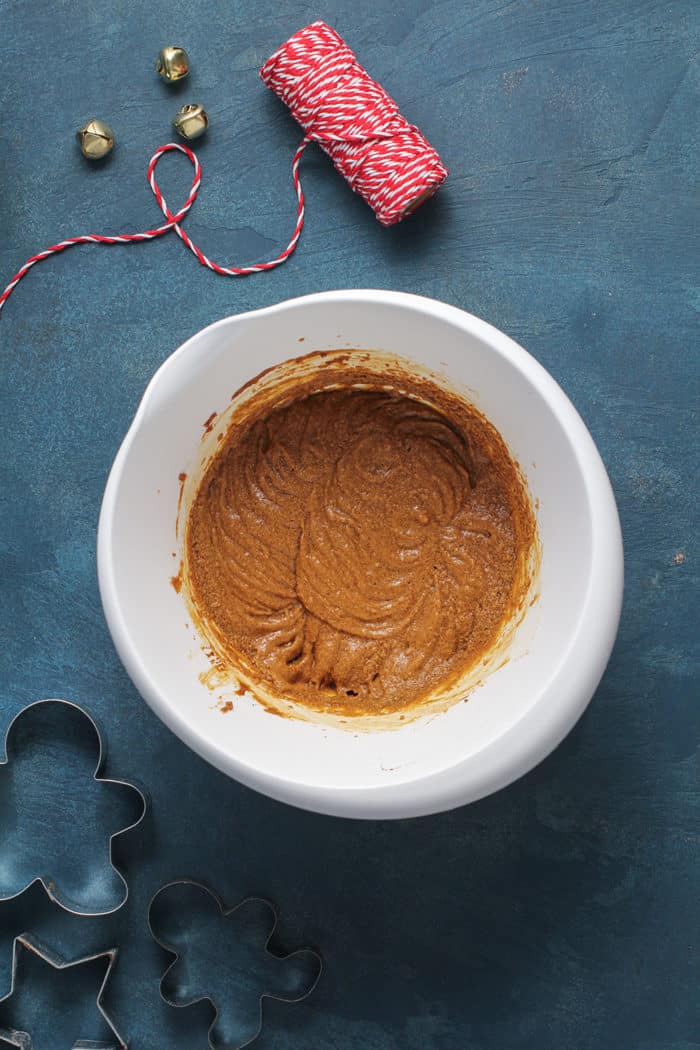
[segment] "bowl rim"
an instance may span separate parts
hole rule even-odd
[[[195,752],[224,773],[277,800],[325,814],[366,818],[387,818],[426,815],[474,801],[506,786],[532,769],[556,747],[577,722],[595,692],[610,657],[621,614],[623,587],[623,548],[619,518],[613,493],[602,459],[581,417],[557,382],[524,348],[491,324],[455,306],[411,293],[366,289],[321,292],[282,301],[270,306],[223,318],[195,333],[163,362],[149,382],[111,468],[103,498],[97,531],[97,562],[99,589],[106,621],[119,656],[138,691],[162,721]],[[446,768],[398,783],[336,787],[274,775],[231,754],[202,732],[168,700],[142,664],[117,599],[116,576],[112,558],[113,524],[120,482],[128,454],[162,379],[181,357],[194,354],[205,335],[245,317],[247,321],[303,305],[311,307],[329,302],[392,305],[417,311],[452,324],[481,340],[521,373],[538,390],[568,438],[579,465],[591,518],[591,555],[588,585],[575,630],[538,698],[508,730],[479,751]],[[576,675],[570,673],[570,661],[577,652]]]

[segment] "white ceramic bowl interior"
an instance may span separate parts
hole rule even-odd
[[[618,626],[622,592],[622,544],[615,502],[602,461],[585,426],[562,390],[536,361],[503,333],[461,310],[425,298],[383,291],[342,291],[309,296],[220,321],[195,335],[169,358],[152,379],[113,466],[104,497],[98,533],[99,582],[107,621],[120,657],[138,689],[161,719],[197,752],[227,774],[275,798],[319,812],[359,817],[403,817],[439,811],[480,798],[521,776],[549,753],[572,727],[591,698],[607,662]],[[200,676],[210,665],[193,634],[184,599],[170,584],[181,539],[175,536],[180,474],[200,469],[203,421],[227,408],[235,391],[263,370],[310,351],[347,347],[392,352],[443,374],[452,388],[462,389],[499,430],[524,473],[535,505],[541,552],[537,597],[511,640],[507,662],[473,690],[467,702],[390,731],[359,733],[270,715],[250,696],[236,698],[233,711],[223,714]]]

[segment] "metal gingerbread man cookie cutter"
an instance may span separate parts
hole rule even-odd
[[[256,1040],[262,1031],[264,999],[271,999],[289,1003],[298,1003],[309,997],[316,987],[323,969],[322,957],[316,949],[305,948],[280,956],[269,949],[278,925],[278,912],[269,901],[258,897],[249,897],[228,909],[222,899],[205,884],[188,879],[179,879],[163,885],[151,900],[148,912],[148,927],[156,943],[173,957],[163,975],[159,986],[161,998],[172,1007],[185,1008],[207,1000],[214,1009],[214,1017],[207,1032],[208,1050],[242,1050]],[[256,950],[261,958],[261,968],[267,968],[267,975],[261,979],[263,990],[250,997],[251,1002],[257,1004],[257,1018],[249,1011],[232,1009],[233,1014],[243,1014],[244,1020],[235,1015],[228,1036],[220,1033],[217,1028],[223,1020],[224,1009],[220,997],[215,998],[212,992],[213,974],[219,970],[209,959],[203,967],[207,974],[202,987],[195,987],[198,981],[187,966],[184,984],[169,991],[165,983],[175,975],[191,945],[182,946],[187,937],[180,919],[187,908],[181,903],[164,908],[159,920],[155,913],[165,894],[183,890],[199,897],[200,918],[206,908],[216,920],[228,921],[247,914],[247,931],[255,929]],[[270,969],[289,967],[291,963],[308,968],[308,973],[299,971],[291,977],[288,991],[273,991],[264,982],[270,979]],[[171,920],[171,933],[156,930],[153,926],[167,925],[168,916]],[[177,921],[172,923],[173,914]]]
[[[17,791],[7,790],[7,775],[12,776],[13,762],[20,761],[19,754],[23,747],[13,749],[13,739],[25,729],[24,747],[31,749],[36,742],[32,736],[31,715],[42,715],[41,730],[55,729],[60,737],[62,721],[64,734],[66,726],[73,731],[70,738],[75,750],[87,752],[90,747],[98,754],[91,781],[93,785],[121,788],[136,794],[140,809],[139,816],[110,835],[108,846],[109,867],[122,883],[123,891],[120,899],[109,907],[94,900],[74,900],[60,887],[61,879],[55,877],[58,873],[39,872],[30,877],[10,871],[9,881],[15,878],[16,888],[0,885],[0,902],[9,901],[19,896],[36,882],[40,882],[50,900],[70,914],[86,916],[109,915],[120,909],[127,900],[129,891],[126,879],[114,862],[113,856],[115,843],[123,836],[137,827],[144,818],[147,808],[147,797],[141,789],[131,782],[100,776],[106,755],[102,734],[96,722],[84,708],[72,701],[56,699],[46,699],[31,703],[20,710],[11,721],[5,733],[0,758],[0,808],[16,805]],[[7,822],[15,834],[15,842],[9,841],[7,835],[0,851],[0,857],[3,848],[10,852],[14,863],[20,867],[27,854],[38,864],[43,862],[37,856],[36,837],[27,832],[25,842],[19,829],[21,822],[15,818]],[[51,826],[52,809],[57,801],[56,794],[40,801],[47,811],[44,827]],[[81,758],[86,765],[88,760],[86,753]],[[2,878],[7,878],[7,863]],[[73,851],[80,860],[80,851]],[[37,804],[36,796],[30,799]]]

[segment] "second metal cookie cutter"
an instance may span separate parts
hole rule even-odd
[[[174,957],[161,979],[160,992],[165,1002],[174,1007],[186,1007],[208,999],[214,1010],[214,1018],[208,1030],[209,1050],[241,1050],[255,1040],[261,1032],[263,1020],[263,1002],[266,997],[294,1004],[306,999],[316,987],[322,971],[322,958],[314,949],[301,949],[287,955],[276,955],[269,947],[277,926],[277,912],[269,902],[260,898],[248,898],[228,909],[219,896],[203,884],[184,879],[165,884],[154,896],[149,907],[148,924],[155,941]]]

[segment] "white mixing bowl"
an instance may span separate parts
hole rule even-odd
[[[498,790],[531,769],[559,743],[583,712],[600,680],[612,648],[620,616],[623,578],[622,542],[615,502],[602,461],[584,424],[559,386],[528,353],[492,326],[456,308],[424,298],[385,291],[343,291],[313,295],[222,320],[192,337],[165,362],[151,381],[112,468],[104,498],[98,531],[98,572],[105,615],[119,655],[139,691],[163,721],[193,749],[225,773],[277,799],[323,813],[366,818],[406,817],[448,809]],[[201,676],[210,666],[195,638],[184,599],[170,584],[179,550],[175,529],[182,472],[193,478],[201,470],[203,422],[228,408],[232,393],[263,370],[308,351],[346,347],[392,352],[441,373],[451,388],[461,389],[498,428],[525,475],[535,506],[541,549],[538,595],[510,642],[507,661],[472,691],[467,702],[392,730],[359,733],[271,715],[250,696],[237,697],[232,711],[223,714]]]

